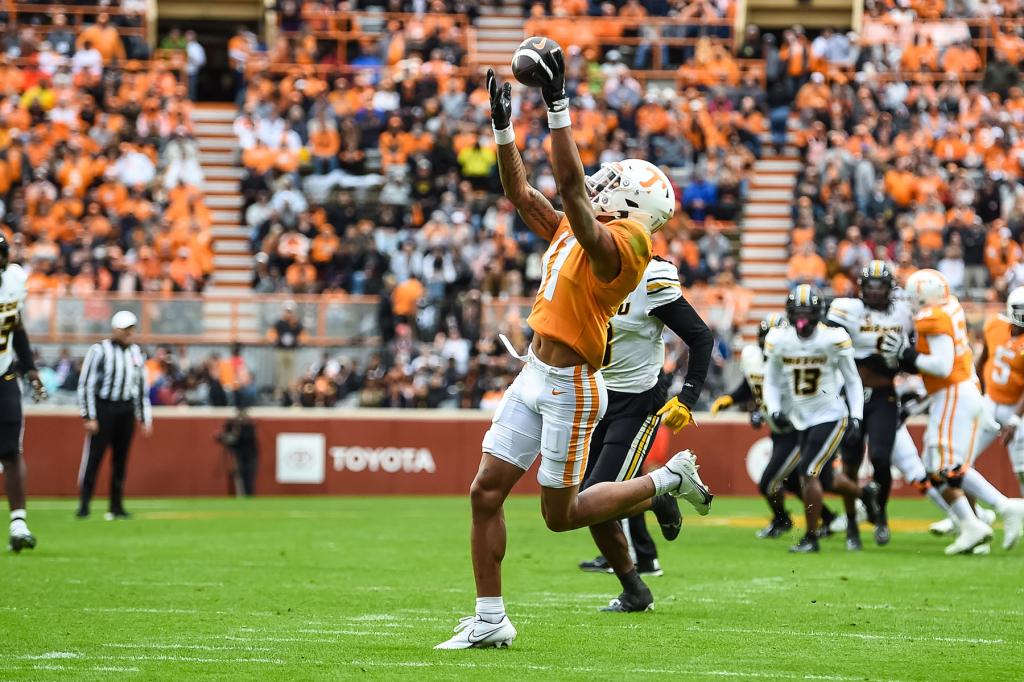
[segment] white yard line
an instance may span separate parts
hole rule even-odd
[[[994,639],[954,637],[915,636],[898,633],[886,634],[874,634],[832,631],[827,634],[828,637],[842,637],[865,640],[877,640],[894,642],[903,641],[973,644],[1000,645],[1007,643],[1002,639]],[[776,637],[803,637],[817,639],[823,637],[821,632],[803,632],[784,629],[754,628],[703,627],[699,629],[691,629],[687,631],[696,634],[710,633],[733,634],[752,634]]]
[[[728,677],[762,679],[796,679],[838,682],[852,682],[864,680],[863,676],[849,676],[808,674],[796,676],[786,672],[752,672],[725,670],[711,670],[631,667],[614,670],[604,666],[599,668],[582,666],[558,666],[500,662],[478,663],[463,661],[442,660],[397,662],[393,661],[371,661],[358,660],[350,662],[353,667],[404,667],[415,668],[438,667],[449,667],[490,670],[497,669],[541,671],[556,673],[591,673],[607,676],[615,673],[626,674],[682,675],[695,679],[706,677]],[[899,682],[894,679],[888,682]]]
[[[271,651],[270,647],[252,646],[222,646],[198,644],[164,643],[106,643],[101,646],[108,648],[138,650],[186,650],[209,651],[235,651],[264,652]],[[238,641],[249,641],[240,637]]]

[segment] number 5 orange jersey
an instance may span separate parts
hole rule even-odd
[[[651,258],[652,246],[648,229],[638,222],[630,219],[612,220],[605,224],[615,242],[621,263],[619,274],[610,282],[602,282],[593,274],[589,258],[573,234],[567,218],[563,216],[544,256],[542,281],[528,321],[535,333],[565,344],[577,352],[593,368],[601,368],[606,346],[608,324],[620,303],[636,288]]]
[[[922,372],[921,374],[927,393],[930,394],[970,379],[975,376],[973,364],[973,354],[967,333],[966,317],[957,297],[950,296],[945,303],[923,307],[915,316],[916,350],[922,354],[930,354],[931,350],[927,338],[929,336],[948,336],[953,340],[954,350],[954,360],[952,370],[948,376],[941,377]]]
[[[1012,324],[1000,317],[992,317],[986,323],[984,329],[984,338],[987,356],[983,369],[983,375],[987,395],[994,402],[1001,405],[1016,405],[1024,392],[1024,335],[1016,336],[1011,335]]]

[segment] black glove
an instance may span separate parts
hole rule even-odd
[[[771,416],[771,423],[777,431],[785,431],[792,428],[792,424],[788,418],[781,412],[774,412]]]
[[[861,419],[851,417],[848,421],[845,438],[845,442],[849,444],[856,444],[860,442],[862,435],[862,424]]]
[[[749,421],[751,426],[756,429],[760,429],[764,422],[764,417],[760,410],[755,410],[749,413]]]
[[[492,121],[492,125],[495,130],[506,130],[511,123],[512,108],[511,101],[511,84],[507,82],[503,84],[500,83],[492,69],[488,69],[487,76],[487,87],[490,100]]]
[[[564,56],[560,47],[556,48],[548,52],[542,57],[543,63],[551,72],[550,79],[544,73],[545,82],[541,87],[542,96],[547,106],[549,111],[555,112],[565,110],[568,106],[568,98],[566,93]]]

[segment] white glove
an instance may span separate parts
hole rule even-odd
[[[885,331],[880,343],[881,353],[887,364],[891,367],[896,367],[903,352],[907,346],[908,340],[906,336],[893,330]]]

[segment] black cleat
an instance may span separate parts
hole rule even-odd
[[[610,601],[608,605],[599,610],[603,612],[639,612],[650,611],[654,609],[654,601],[651,592],[644,586],[643,590],[636,593],[624,592],[618,597]]]
[[[122,510],[123,511],[111,512],[107,512],[104,517],[106,521],[123,520],[129,520],[134,517],[132,514]]]
[[[663,537],[668,541],[675,540],[680,533],[683,521],[677,500],[668,493],[652,498],[651,510],[657,518]]]
[[[847,533],[846,542],[845,546],[847,551],[862,551],[863,545],[859,533]]]
[[[75,517],[79,519],[84,519],[89,517],[90,513],[88,509],[84,509],[80,508],[75,512]]]
[[[638,560],[635,565],[638,575],[642,576],[657,577],[661,577],[664,573],[657,558],[646,561]]]
[[[826,539],[832,537],[835,533],[828,524],[822,523],[818,531],[817,535],[819,539]]]
[[[12,534],[9,538],[9,550],[19,554],[22,549],[35,549],[37,542],[35,538],[30,532],[26,534]]]
[[[579,567],[582,571],[600,573],[613,573],[613,570],[605,558],[599,555],[599,556],[592,560],[580,562]]]
[[[790,553],[817,553],[820,551],[817,537],[809,535],[804,535],[796,545],[792,546],[789,550]]]
[[[793,526],[792,520],[788,517],[774,518],[769,525],[757,532],[756,537],[763,539],[772,539],[780,537],[790,531]]]
[[[874,538],[877,545],[882,546],[888,545],[891,539],[891,534],[889,526],[886,524],[878,524],[874,531]]]
[[[879,500],[880,488],[875,482],[870,482],[861,489],[860,499],[864,503],[868,520],[872,524],[877,524],[882,516],[883,512]]]

